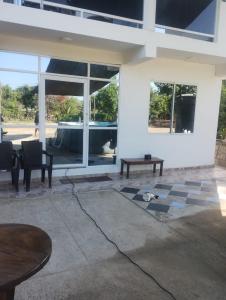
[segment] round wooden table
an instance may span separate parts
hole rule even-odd
[[[15,287],[42,269],[43,267],[48,261],[51,255],[52,249],[52,243],[50,238],[45,232],[38,228],[30,225],[16,224],[0,224],[0,300],[10,300],[14,299]]]

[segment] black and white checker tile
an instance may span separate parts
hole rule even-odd
[[[157,218],[162,221],[166,221],[172,219],[176,219],[199,211],[205,209],[209,206],[210,207],[219,206],[219,196],[217,192],[217,186],[216,182],[212,181],[204,180],[206,181],[195,182],[197,181],[186,181],[182,183],[172,184],[156,184],[152,186],[130,187],[126,187],[122,188],[120,192],[124,194],[128,198],[135,203]],[[143,200],[143,194],[146,192],[150,192],[160,197],[158,199],[154,199],[148,203]]]

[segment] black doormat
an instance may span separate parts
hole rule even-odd
[[[74,178],[66,179],[68,178],[60,179],[60,181],[63,185],[64,184],[77,183],[98,182],[112,181],[112,179],[110,177],[106,176],[95,176],[91,177],[86,177],[78,178]]]

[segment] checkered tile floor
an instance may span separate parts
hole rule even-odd
[[[188,215],[193,214],[209,207],[219,206],[219,197],[217,191],[217,185],[216,181],[212,180],[208,181],[207,180],[198,182],[194,181],[186,181],[182,183],[178,184],[157,184],[151,187],[149,186],[142,186],[138,188],[130,187],[125,187],[120,191],[125,196],[152,215],[161,221],[166,221],[172,219],[176,219]],[[149,202],[145,202],[143,199],[143,194],[146,192],[150,192],[154,194],[160,197]]]

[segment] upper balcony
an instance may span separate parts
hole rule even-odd
[[[129,57],[124,61],[143,58],[148,59],[159,56],[183,59],[192,56],[196,55],[196,62],[199,57],[197,54],[207,58],[202,62],[215,64],[218,58],[226,59],[226,37],[224,46],[222,46],[223,29],[226,25],[223,15],[226,11],[226,4],[219,0],[122,0],[106,1],[100,0],[0,0],[0,33],[6,34],[11,33],[18,36],[22,33],[32,38],[65,41],[72,41],[80,46],[105,49],[119,52]],[[216,60],[209,60],[210,57],[216,57]],[[223,5],[223,12],[219,11]]]
[[[143,0],[135,0],[125,1],[115,0],[113,1],[91,0],[29,0],[3,0],[3,2],[17,5],[21,6],[28,7],[50,11],[88,19],[121,25],[137,28],[143,28]]]
[[[217,26],[216,27],[217,15],[217,0],[198,0],[194,1],[186,0],[156,0],[156,6],[153,0],[137,0],[123,1],[117,0],[113,1],[93,0],[11,0],[3,0],[3,2],[12,4],[65,14],[78,17],[137,28],[145,28],[144,23],[144,17],[150,19],[145,23],[150,22],[151,26],[152,26],[154,20],[150,20],[153,18],[153,9],[156,9],[155,16],[155,31],[168,34],[178,35],[211,42],[215,41]],[[147,7],[145,1],[150,1]]]

